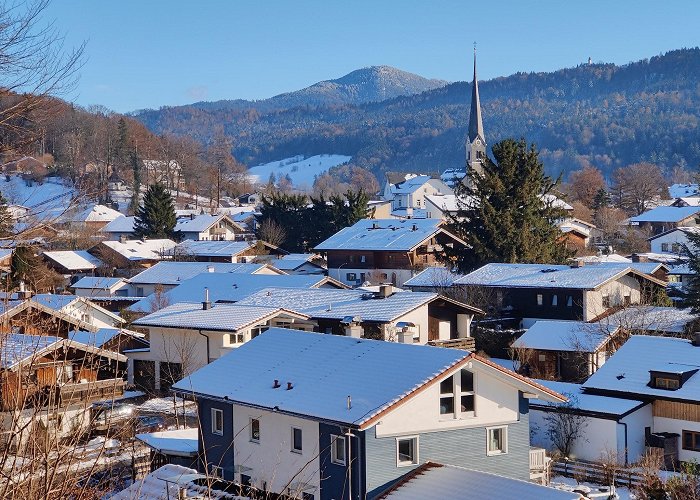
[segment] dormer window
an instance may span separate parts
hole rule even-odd
[[[656,370],[649,370],[650,378],[649,387],[659,389],[673,391],[680,389],[687,380],[697,372],[699,368],[696,366],[673,363],[668,363]]]
[[[677,390],[680,386],[680,381],[676,378],[664,377],[660,376],[656,376],[653,380],[653,384],[655,388],[670,390]]]

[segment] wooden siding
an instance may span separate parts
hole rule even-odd
[[[700,404],[676,402],[661,400],[654,400],[652,408],[653,416],[658,417],[662,417],[696,422],[700,422]]]

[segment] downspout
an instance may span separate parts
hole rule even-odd
[[[197,330],[199,335],[203,336],[206,340],[206,349],[207,357],[206,364],[210,364],[210,355],[209,338],[207,335],[203,334],[201,329]]]
[[[627,423],[620,421],[618,421],[619,424],[624,426],[624,436],[625,458],[625,465],[627,466],[629,462],[628,461],[628,428]]]
[[[353,435],[351,428],[348,428],[347,434],[345,434],[348,438],[348,481],[349,500],[353,500],[352,493],[352,453],[352,446],[351,444]]]

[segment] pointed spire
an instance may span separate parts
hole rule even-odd
[[[468,133],[468,138],[470,143],[474,141],[478,136],[484,144],[485,140],[481,113],[481,109],[479,96],[476,66],[476,42],[474,45],[474,63],[473,82],[471,104]]]

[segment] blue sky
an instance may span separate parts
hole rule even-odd
[[[87,40],[86,59],[76,91],[64,97],[81,105],[100,104],[119,112],[201,101],[238,98],[259,99],[302,88],[321,80],[334,79],[361,67],[385,64],[428,77],[452,81],[472,79],[470,73],[473,41],[478,42],[479,80],[525,71],[547,71],[576,65],[592,57],[595,62],[627,63],[673,49],[700,45],[700,2],[689,0],[684,2],[572,0],[513,1],[315,0],[278,1],[274,0],[54,0],[43,16],[66,35],[66,45],[73,46]]]

